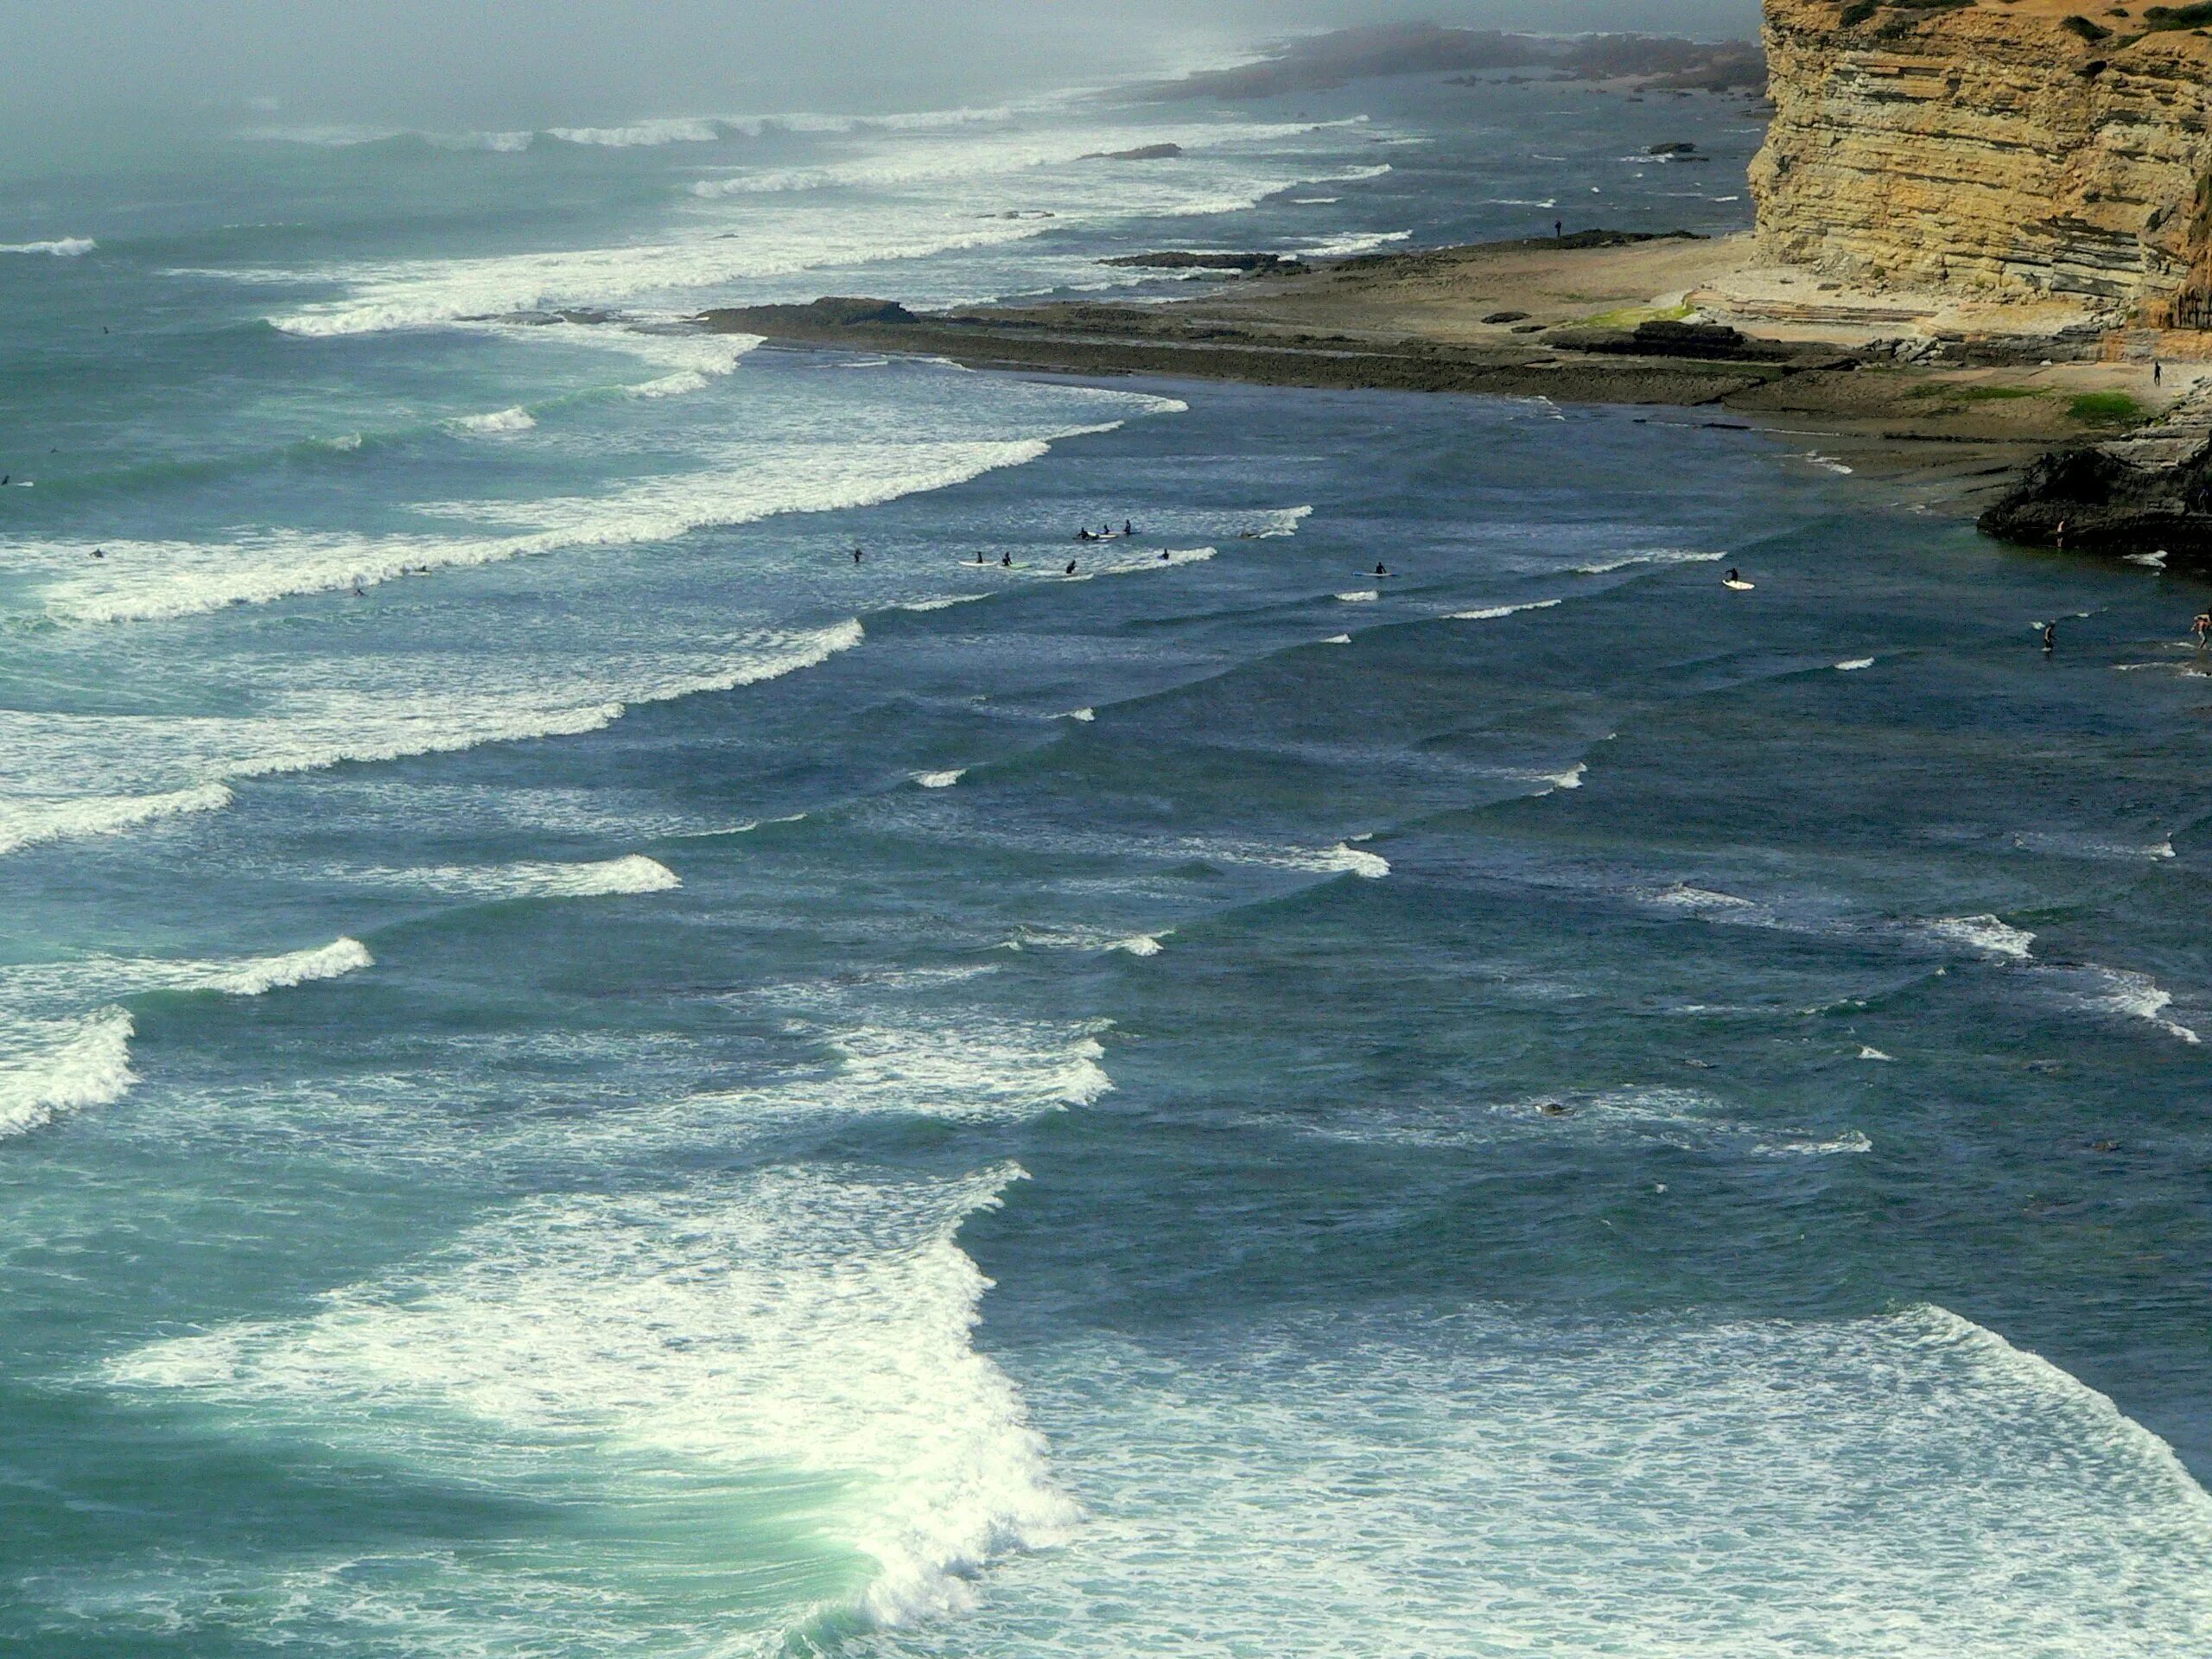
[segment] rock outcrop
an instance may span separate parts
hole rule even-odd
[[[1752,171],[1762,257],[1856,282],[2033,298],[2074,296],[2108,308],[2113,321],[2188,328],[2212,326],[2212,41],[2192,25],[2212,21],[2212,6],[2097,10],[2094,20],[2053,0],[1765,0],[1765,35],[1776,116]]]

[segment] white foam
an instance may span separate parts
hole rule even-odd
[[[2165,1017],[2165,1011],[2175,1000],[2148,975],[2131,970],[2111,969],[2092,964],[2081,969],[2049,970],[2052,976],[2085,983],[2087,988],[2077,995],[2078,1005],[2090,1011],[2144,1020],[2184,1043],[2197,1046],[2201,1039],[2196,1032]]]
[[[968,594],[937,597],[899,603],[893,608],[912,613],[924,613],[936,612],[991,597],[989,594]]]
[[[42,1127],[60,1113],[118,1100],[137,1079],[129,1063],[133,1019],[115,1000],[153,991],[205,991],[250,997],[372,966],[371,954],[356,940],[342,938],[321,947],[263,957],[231,960],[89,957],[20,963],[0,968],[0,1139]]]
[[[2163,569],[2170,553],[2162,550],[2150,553],[2126,556],[2126,562],[2156,569]]]
[[[1350,645],[1352,642],[1352,637],[1347,632],[1325,638],[1320,643],[1331,645]]]
[[[1382,856],[1342,842],[1319,856],[1310,867],[1334,873],[1344,873],[1370,880],[1381,879],[1391,874],[1391,865]]]
[[[1117,941],[1110,949],[1139,957],[1147,957],[1160,955],[1163,949],[1161,938],[1151,935],[1137,935]]]
[[[865,632],[856,620],[823,628],[796,632],[760,631],[723,639],[702,639],[689,649],[617,658],[569,679],[519,671],[504,683],[486,677],[435,690],[409,684],[370,699],[356,686],[300,685],[265,717],[159,720],[0,713],[0,763],[28,775],[31,785],[88,780],[116,789],[111,796],[88,795],[65,811],[47,799],[16,830],[44,839],[103,833],[174,810],[207,810],[229,800],[225,780],[321,769],[348,761],[376,761],[472,748],[482,744],[590,733],[622,718],[630,707],[735,689],[810,668],[862,643]],[[128,787],[135,772],[190,770],[215,774],[197,788],[150,798]]]
[[[1380,248],[1409,240],[1413,234],[1409,230],[1393,232],[1349,232],[1313,241],[1306,251],[1311,256],[1324,258],[1344,257],[1370,252]]]
[[[1870,657],[1840,661],[1833,665],[1837,671],[1856,671],[1870,668],[1874,665],[1876,658]]]
[[[676,118],[649,120],[617,127],[546,129],[546,135],[563,142],[582,146],[617,148],[659,147],[674,143],[715,143],[726,136],[720,123],[711,118]]]
[[[1556,598],[1514,604],[1510,604],[1449,613],[1447,620],[1474,621],[1497,620],[1522,613],[1552,608],[1563,602]]]
[[[965,775],[965,768],[915,773],[913,781],[925,789],[943,789],[953,786]]]
[[[1379,590],[1369,589],[1338,593],[1334,596],[1339,602],[1352,603],[1376,601],[1379,598]]]
[[[1306,505],[1277,511],[1268,515],[1265,522],[1268,527],[1257,531],[1253,538],[1262,539],[1295,536],[1304,520],[1311,517],[1314,510],[1311,505]]]
[[[1890,1063],[1894,1062],[1894,1057],[1871,1046],[1861,1046],[1857,1058],[1863,1061]]]
[[[156,620],[392,581],[423,569],[470,568],[575,549],[626,546],[674,539],[703,528],[750,523],[781,515],[842,511],[950,487],[996,470],[1024,465],[1048,453],[1053,442],[1100,429],[1090,425],[1018,440],[783,445],[769,457],[739,446],[694,472],[634,480],[594,496],[501,501],[417,503],[417,515],[484,526],[482,533],[388,535],[270,531],[223,543],[106,541],[103,561],[89,560],[89,543],[17,543],[13,562],[37,571],[47,612],[57,620],[86,623]]]
[[[118,1100],[138,1078],[130,1067],[129,1046],[134,1026],[128,1012],[112,1007],[68,1020],[41,1021],[0,1019],[0,1139],[45,1126],[61,1113]]]
[[[1573,567],[1573,574],[1603,575],[1637,566],[1720,562],[1729,556],[1725,552],[1705,552],[1681,550],[1656,550],[1623,555],[1610,559]]]
[[[224,809],[232,803],[232,791],[218,783],[153,794],[96,797],[84,798],[22,797],[0,798],[0,855],[40,842],[111,835],[169,817]]]
[[[1084,723],[1095,722],[1096,717],[1095,709],[1086,707],[1071,711],[1065,718]]]
[[[415,887],[464,897],[500,900],[535,898],[572,898],[640,895],[677,889],[682,884],[677,875],[657,861],[639,854],[601,861],[580,863],[525,861],[486,868],[448,866],[365,871],[359,879],[373,882]]]
[[[802,1166],[702,1178],[683,1192],[560,1194],[528,1199],[470,1228],[442,1250],[378,1279],[335,1289],[305,1319],[239,1323],[145,1345],[104,1368],[110,1387],[190,1400],[250,1437],[277,1427],[429,1478],[648,1514],[690,1503],[759,1504],[808,1541],[809,1561],[858,1553],[874,1565],[850,1612],[878,1628],[973,1607],[976,1572],[1007,1552],[1062,1543],[1081,1516],[1050,1478],[1044,1445],[1012,1382],[969,1339],[988,1282],[956,1243],[958,1227],[1022,1173],[1008,1165],[959,1181],[861,1176]],[[628,1586],[580,1584],[569,1607],[539,1610],[538,1624],[607,1652],[631,1613]],[[730,1653],[774,1650],[781,1633],[728,1613],[717,1636]],[[433,1581],[421,1593],[466,1607],[501,1599]],[[752,1619],[799,1619],[831,1609],[771,1604]],[[352,1573],[333,1573],[311,1595],[350,1599]],[[404,1599],[407,1565],[380,1576]],[[717,1561],[737,1581],[745,1563]]]
[[[448,423],[451,429],[460,433],[484,435],[505,435],[533,429],[538,423],[524,408],[515,406],[497,411],[461,417]]]
[[[2161,1441],[2073,1377],[1943,1309],[1923,1306],[1872,1319],[1798,1323],[1669,1317],[1549,1320],[1497,1307],[1395,1320],[1381,1315],[1262,1319],[1241,1341],[1209,1346],[1109,1332],[1030,1354],[1022,1376],[1039,1415],[1054,1425],[1055,1465],[1092,1509],[1072,1558],[1008,1559],[994,1569],[988,1601],[959,1629],[887,1632],[852,1644],[856,1659],[1020,1653],[1027,1659],[1468,1653],[1764,1659],[1840,1654],[1865,1659],[2148,1659],[2199,1653],[2212,1620],[2212,1502]]]
[[[16,244],[0,245],[0,254],[29,255],[41,255],[57,257],[78,257],[94,251],[99,245],[94,238],[73,237]]]
[[[2025,962],[2031,956],[2035,933],[2005,925],[1994,916],[1985,914],[1961,918],[1942,918],[1921,924],[1920,931],[1945,943],[1962,946],[1992,958]]]

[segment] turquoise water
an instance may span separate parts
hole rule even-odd
[[[1720,229],[1742,222],[1742,106],[1523,88],[1363,87],[1299,109],[1155,113],[1057,101],[883,123],[710,121],[585,135],[199,134],[156,169],[10,183],[5,256],[0,522],[0,1649],[29,1655],[2162,1654],[2212,1651],[2204,1204],[2202,683],[2182,635],[2202,594],[2180,576],[2005,551],[1774,439],[1661,410],[1011,377],[696,337],[677,321],[707,303],[852,291],[930,300],[1103,286],[1102,254],[1155,245],[1327,249],[1531,232],[1554,218]],[[1172,168],[1085,159],[1167,132],[1189,152]],[[1686,136],[1720,158],[1696,169],[1633,159]],[[1072,529],[1128,518],[1137,538],[1077,547]]]

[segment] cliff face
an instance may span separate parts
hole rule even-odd
[[[1865,282],[1955,288],[2022,298],[2069,296],[2101,302],[2147,326],[2212,327],[2212,37],[2097,9],[2094,22],[2059,0],[1765,0],[1765,35],[1777,116],[1752,171],[1762,257]]]

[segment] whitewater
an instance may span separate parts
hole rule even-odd
[[[1738,232],[1756,127],[1738,101],[1417,75],[1242,105],[1084,89],[898,112],[576,111],[406,128],[308,111],[205,111],[156,155],[0,166],[0,1648],[185,1656],[1199,1656],[1473,1651],[2165,1659],[2212,1631],[2200,1126],[2212,963],[2194,913],[2209,821],[2187,677],[2116,671],[2168,658],[2186,574],[2014,558],[1777,438],[1535,402],[1013,375],[704,333],[708,308],[866,294],[922,306],[1015,296],[1164,302],[1224,278],[1103,262],[1177,247],[1337,257],[1547,232],[1565,200],[1619,228]],[[1714,158],[1689,189],[1642,159],[1663,139]],[[2022,619],[2077,616],[2048,660]],[[1758,588],[1717,606],[1721,561]]]

